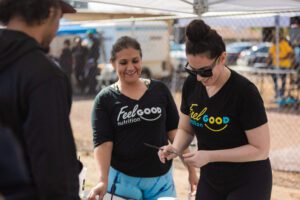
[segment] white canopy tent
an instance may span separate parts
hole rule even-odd
[[[185,14],[195,14],[199,16],[204,13],[237,12],[272,12],[293,11],[300,10],[300,0],[81,0],[81,1],[90,3],[89,9],[96,10],[100,11],[106,9],[108,4],[112,10],[115,6],[115,8],[123,12],[128,12],[128,8],[129,9],[137,11],[136,9],[147,10],[147,12],[151,11],[156,13],[180,15]]]
[[[191,18],[195,18],[200,17],[207,23],[212,26],[224,26],[247,27],[288,27],[290,22],[290,17],[300,15],[300,0],[80,0],[85,2],[89,2],[89,9],[93,12],[98,12],[139,13],[143,12],[152,13],[157,15],[161,14],[161,17],[136,18],[124,19],[128,21],[170,19],[179,19],[179,25],[183,26],[187,25]]]
[[[277,26],[282,27],[286,27],[290,26],[290,17],[299,16],[300,16],[300,12],[293,12],[279,13],[271,12],[273,13],[251,14],[234,14],[230,16],[229,15],[225,16],[207,16],[203,15],[202,18],[205,22],[211,26],[226,26],[233,27],[231,26],[238,27],[273,27]],[[191,19],[181,19],[177,22],[179,26],[185,26],[189,23]]]

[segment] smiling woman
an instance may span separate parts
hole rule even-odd
[[[181,112],[178,130],[173,144],[163,147],[159,154],[161,161],[169,160],[177,156],[173,154],[168,154],[168,151],[182,152],[196,136],[198,143],[198,151],[183,155],[184,161],[196,167],[201,168],[201,175],[197,190],[196,199],[222,200],[235,199],[251,200],[255,199],[264,200],[270,200],[272,184],[271,166],[268,158],[269,146],[269,133],[266,114],[262,99],[255,85],[244,77],[226,67],[226,57],[225,46],[221,36],[201,20],[193,20],[186,29],[186,51],[188,63],[185,68],[190,74],[183,85],[182,94]]]
[[[115,83],[102,90],[96,97],[92,117],[95,154],[100,174],[100,181],[91,191],[88,198],[90,200],[94,200],[97,194],[101,197],[107,192],[131,199],[157,199],[161,197],[176,197],[176,193],[171,168],[172,162],[170,161],[165,164],[161,163],[157,157],[157,150],[144,146],[145,142],[157,146],[162,146],[168,144],[168,141],[173,141],[174,135],[178,125],[179,118],[177,109],[169,89],[162,82],[155,80],[143,79],[140,77],[142,69],[142,54],[140,45],[135,39],[125,36],[117,40],[112,49],[111,56],[111,63],[116,70],[119,80]],[[197,176],[194,168],[190,166],[189,170],[190,174],[189,179],[193,189],[197,183]]]

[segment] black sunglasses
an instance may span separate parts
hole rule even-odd
[[[202,77],[211,77],[213,74],[212,70],[213,70],[214,66],[215,67],[220,56],[216,57],[214,61],[211,65],[207,66],[201,68],[196,70],[187,62],[185,66],[185,71],[192,75],[192,76],[196,76],[198,75]]]

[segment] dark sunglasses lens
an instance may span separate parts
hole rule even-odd
[[[189,74],[193,76],[197,76],[197,74],[191,70],[190,70],[186,68],[185,67],[185,71]]]
[[[210,77],[214,74],[212,74],[212,69],[204,69],[206,70],[202,70],[198,72],[199,75],[203,77]]]

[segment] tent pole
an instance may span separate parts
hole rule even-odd
[[[279,52],[280,54],[279,49],[280,35],[279,31],[280,33],[280,17],[281,16],[277,15],[275,17],[275,37],[276,53],[276,69],[279,69]],[[278,91],[275,91],[275,92],[276,98],[278,93],[279,95],[279,86],[277,89]],[[279,80],[280,76],[279,74],[275,75],[276,77],[277,75],[277,81]]]
[[[277,15],[275,17],[275,37],[276,53],[276,68],[279,68],[279,41],[280,43],[279,39],[280,40],[279,36],[280,28],[280,17],[281,16]]]

